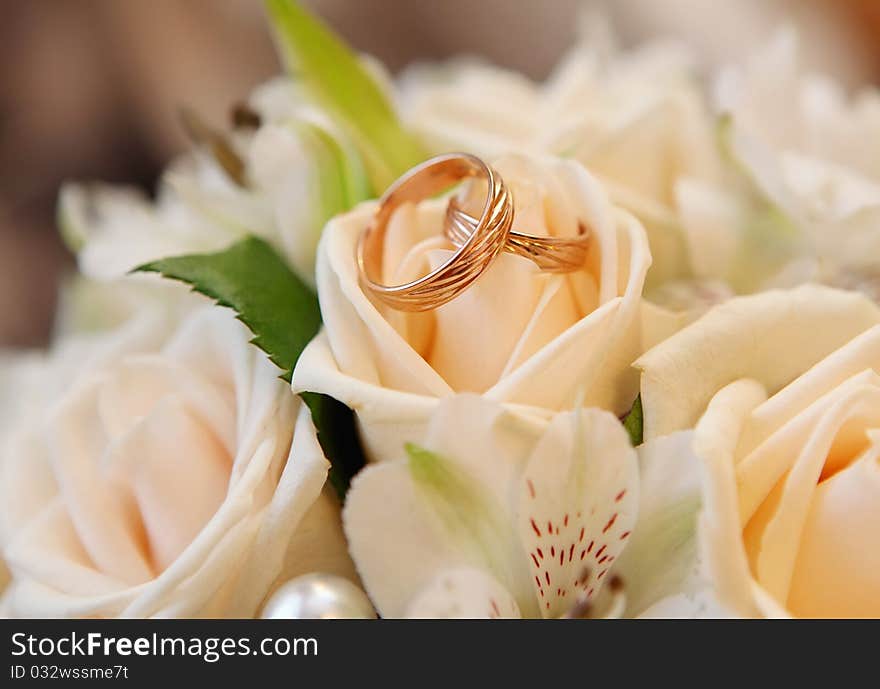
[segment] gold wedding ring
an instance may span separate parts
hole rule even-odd
[[[589,245],[589,229],[582,221],[579,225],[579,234],[575,237],[553,237],[532,235],[511,230],[504,250],[532,260],[543,271],[558,273],[570,272],[581,269],[586,261]],[[444,234],[455,246],[462,246],[473,233],[477,223],[475,218],[460,208],[455,199],[451,199],[447,207]]]
[[[372,221],[361,233],[356,249],[361,285],[377,298],[395,309],[406,311],[424,311],[438,308],[463,292],[481,276],[505,247],[512,226],[514,209],[511,194],[498,174],[477,157],[467,154],[448,154],[435,157],[411,169],[392,184],[379,201],[379,207]],[[395,210],[405,203],[422,201],[464,180],[483,177],[487,183],[487,196],[480,218],[469,217],[468,232],[456,246],[456,251],[444,264],[419,279],[400,285],[386,285],[381,283],[384,240],[388,223]]]

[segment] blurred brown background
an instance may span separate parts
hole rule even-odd
[[[66,178],[101,179],[150,187],[164,163],[185,145],[175,112],[182,103],[220,123],[229,105],[279,69],[258,0],[0,0],[0,297],[0,347],[45,344],[50,332],[59,278],[73,263],[54,231],[54,204],[59,183]],[[415,60],[438,59],[464,51],[523,71],[534,78],[543,78],[572,40],[578,11],[583,4],[607,11],[625,46],[661,34],[686,39],[710,65],[746,54],[784,21],[801,29],[811,66],[836,75],[851,87],[876,82],[880,76],[880,0],[548,0],[306,0],[358,49],[375,55],[394,71]]]

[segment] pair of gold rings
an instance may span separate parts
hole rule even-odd
[[[579,236],[570,238],[538,236],[513,231],[514,207],[512,194],[499,174],[475,155],[455,153],[434,157],[411,169],[392,184],[379,201],[378,210],[359,238],[357,256],[361,284],[371,294],[393,308],[405,311],[425,311],[438,308],[463,292],[480,277],[504,250],[529,258],[543,270],[551,272],[567,272],[580,269],[586,260],[589,237],[587,227],[581,223]],[[383,246],[387,225],[394,211],[405,203],[422,201],[465,180],[484,178],[487,184],[487,197],[478,219],[460,208],[454,197],[448,202],[443,231],[456,250],[444,264],[420,278],[404,284],[389,286],[381,283]]]

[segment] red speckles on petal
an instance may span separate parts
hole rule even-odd
[[[602,531],[603,534],[607,533],[609,529],[613,526],[617,518],[617,513],[614,513],[608,521],[604,527]]]
[[[490,609],[491,607],[490,617],[496,619],[500,617],[501,615],[499,607],[497,603],[494,599],[490,599]]]
[[[530,524],[520,532],[530,545],[527,551],[535,568],[536,599],[545,604],[540,608],[548,617],[562,615],[568,606],[560,599],[571,598],[573,602],[581,603],[599,592],[614,559],[623,546],[622,541],[628,538],[631,518],[630,505],[632,493],[626,485],[609,486],[606,482],[596,493],[589,489],[583,494],[557,495],[555,491],[545,491],[544,484],[533,478],[523,480],[521,499],[527,510],[524,515]]]

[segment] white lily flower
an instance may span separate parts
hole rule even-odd
[[[543,424],[525,419],[495,403],[473,395],[459,395],[440,401],[424,436],[398,454],[363,470],[354,480],[344,509],[344,523],[353,559],[376,608],[384,617],[560,617],[579,603],[594,600],[610,577],[610,567],[624,548],[635,520],[638,491],[637,458],[624,429],[613,415],[595,408],[559,413]]]

